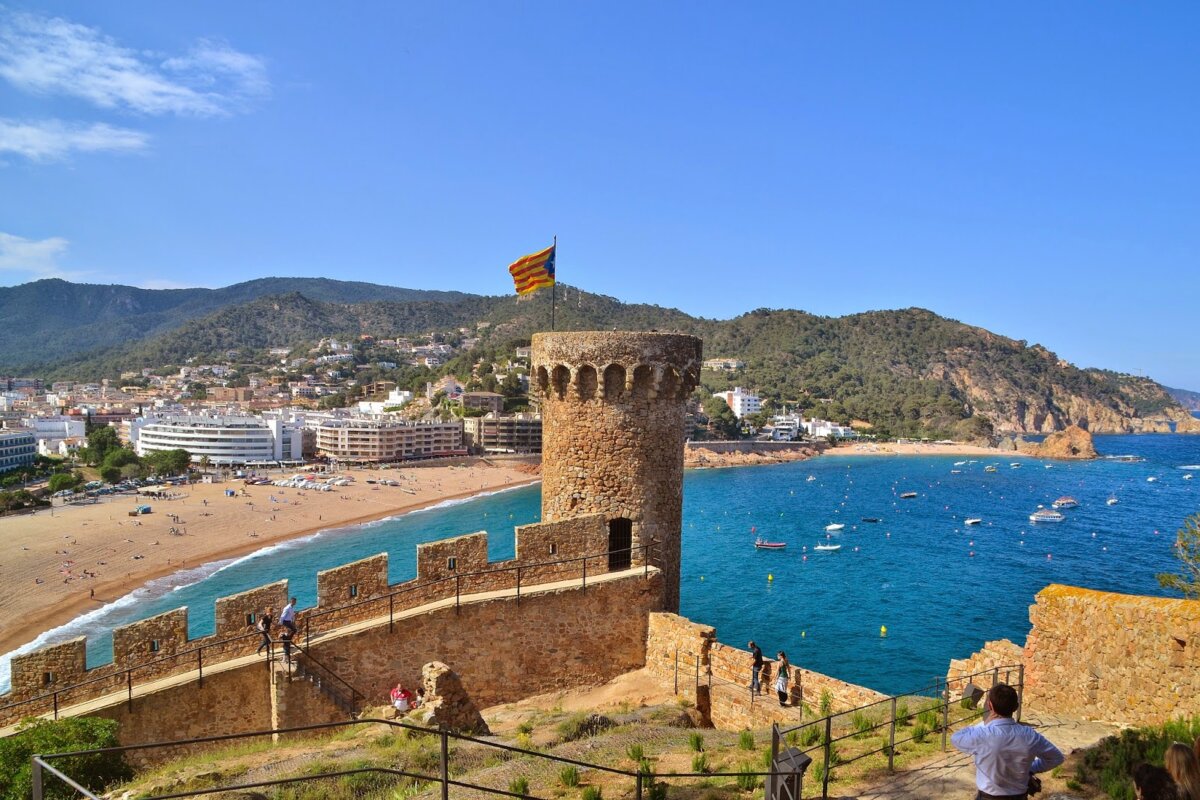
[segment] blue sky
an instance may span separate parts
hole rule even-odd
[[[1169,384],[1200,390],[1194,311],[1200,288],[1200,62],[1193,47],[1200,9],[1195,3],[505,3],[0,3],[0,207],[0,284],[46,277],[147,286],[218,286],[267,275],[319,276],[492,294],[511,292],[506,264],[559,236],[559,279],[588,290],[722,318],[767,305],[833,315],[914,305],[1048,347],[1077,364],[1144,373]]]

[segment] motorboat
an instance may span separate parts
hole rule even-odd
[[[759,549],[778,550],[786,548],[786,543],[782,542],[776,542],[766,541],[758,537],[755,542],[755,548]]]
[[[977,525],[982,522],[982,518],[967,518],[964,522],[965,525]]]
[[[1147,482],[1155,482],[1159,479],[1155,476],[1150,476],[1146,478]]]
[[[1022,466],[1020,462],[1011,462],[1010,464],[1010,468],[1015,469],[1019,468]]]
[[[1036,523],[1046,522],[1047,523],[1054,522],[1052,523],[1064,522],[1065,516],[1059,512],[1049,509],[1041,508],[1029,516],[1030,521]]]
[[[810,474],[806,479],[806,482],[811,482],[816,480],[815,476]]]
[[[900,499],[912,499],[917,497],[918,493],[914,491],[910,491],[899,494]]]
[[[1106,505],[1112,506],[1118,504],[1119,501],[1117,497],[1111,495],[1106,501]]]
[[[989,465],[984,468],[984,472],[993,473],[997,472],[997,467],[994,465]]]
[[[957,469],[953,469],[949,472],[952,474],[962,474],[962,470]]]
[[[882,521],[881,518],[873,517],[862,517],[860,521],[867,523],[878,523]]]
[[[967,463],[964,459],[964,461],[958,461],[953,464],[956,467],[965,465]]]
[[[845,528],[845,524],[837,523],[833,523],[825,526],[825,530],[831,532],[839,531]]]
[[[1074,498],[1070,496],[1062,496],[1052,503],[1052,507],[1056,509],[1064,509],[1075,508],[1079,506],[1079,502]]]
[[[815,545],[813,549],[817,551],[836,551],[841,549],[841,544],[819,544]]]
[[[1192,480],[1194,476],[1190,473],[1183,475],[1183,480]]]

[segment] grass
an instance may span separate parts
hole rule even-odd
[[[1174,742],[1193,743],[1200,734],[1200,716],[1189,719],[1176,719],[1162,725],[1123,730],[1119,735],[1108,737],[1086,753],[1082,762],[1078,765],[1073,782],[1078,785],[1095,787],[1106,793],[1113,800],[1133,800],[1134,795],[1131,777],[1133,767],[1143,762],[1162,766],[1165,750]]]
[[[631,762],[639,763],[645,759],[644,747],[639,743],[633,743],[635,744],[630,744],[626,750],[626,755]]]
[[[754,766],[749,763],[743,763],[738,766],[736,782],[738,787],[746,791],[752,791],[757,787],[759,779]]]
[[[529,794],[529,782],[526,777],[520,776],[510,781],[508,785],[508,791],[511,793],[524,796]]]
[[[689,746],[691,750],[698,753],[704,751],[704,739],[703,735],[697,732],[694,732],[689,735]]]
[[[573,788],[578,786],[580,781],[580,774],[578,768],[573,765],[569,765],[560,769],[559,774],[559,780],[562,785],[569,788]]]
[[[744,750],[755,750],[756,744],[753,731],[747,729],[742,731],[739,735],[738,746]]]
[[[584,788],[581,794],[581,800],[602,800],[602,792],[600,788],[595,786],[589,786]]]
[[[710,767],[706,753],[698,752],[692,759],[691,765],[693,773],[705,773],[709,771]]]
[[[833,700],[831,692],[827,689],[823,689],[820,695],[819,704],[820,714],[822,717],[829,716],[832,712],[832,702]]]

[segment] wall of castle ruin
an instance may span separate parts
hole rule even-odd
[[[1126,595],[1052,584],[1038,593],[1029,613],[1032,627],[1025,646],[1026,684],[1025,703],[1031,709],[1123,724],[1139,725],[1156,724],[1176,716],[1200,715],[1200,601]]]

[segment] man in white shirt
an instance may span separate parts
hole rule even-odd
[[[976,768],[977,800],[1026,800],[1032,774],[1052,769],[1063,762],[1064,756],[1052,743],[1032,728],[1016,722],[1013,718],[1020,701],[1014,688],[1006,684],[997,684],[987,694],[985,718],[981,724],[967,727],[953,734],[951,741],[957,749],[974,757]]]
[[[280,624],[289,630],[293,635],[296,633],[295,616],[295,605],[297,601],[295,597],[291,597],[288,604],[283,609],[280,616]]]

